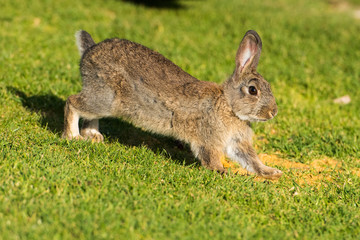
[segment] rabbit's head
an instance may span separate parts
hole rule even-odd
[[[241,120],[250,121],[265,121],[273,118],[277,113],[277,107],[276,102],[271,90],[270,85],[256,70],[260,57],[262,46],[261,40],[258,34],[254,31],[250,29],[245,35],[241,42],[236,55],[236,67],[233,74],[224,84],[224,94],[233,111]]]

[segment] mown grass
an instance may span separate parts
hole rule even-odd
[[[351,8],[341,12],[327,1],[259,1],[184,1],[158,2],[154,5],[137,1],[100,0],[92,1],[51,1],[45,0],[23,1],[16,0],[0,2],[0,64],[0,125],[1,129],[0,186],[0,239],[232,239],[266,239],[291,238],[354,239],[360,236],[360,215],[359,206],[360,190],[359,177],[350,170],[360,167],[359,139],[360,135],[360,67],[360,21],[353,18]],[[258,181],[252,176],[222,176],[204,169],[194,159],[188,149],[172,139],[147,133],[119,120],[105,119],[99,123],[106,138],[104,144],[67,141],[60,138],[63,119],[63,108],[66,98],[82,89],[78,69],[79,58],[74,41],[74,32],[79,29],[84,29],[91,33],[96,41],[115,36],[139,42],[162,53],[197,78],[220,83],[233,72],[235,52],[243,35],[249,28],[258,31],[263,40],[263,52],[258,70],[271,82],[279,107],[279,115],[270,122],[254,124],[255,142],[259,152],[277,154],[291,161],[308,163],[325,156],[341,162],[343,166],[331,173],[331,181],[324,179],[321,185],[299,184],[299,178],[288,169],[282,168],[286,176],[276,182]],[[335,105],[332,99],[348,94],[352,100],[349,105]],[[353,7],[359,2],[351,1]]]

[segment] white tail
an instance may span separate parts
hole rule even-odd
[[[79,52],[80,56],[82,56],[87,49],[96,44],[92,38],[90,34],[83,30],[80,30],[75,33],[76,42]]]

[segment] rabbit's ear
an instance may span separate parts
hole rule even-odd
[[[261,52],[262,46],[262,42],[259,36],[255,31],[251,30],[249,30],[245,35],[242,40],[236,55],[236,72],[241,73],[245,71],[247,69],[252,68],[256,69],[256,68],[258,64]]]

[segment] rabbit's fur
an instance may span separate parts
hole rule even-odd
[[[139,44],[126,40],[114,38],[96,44],[88,33],[84,31],[77,32],[76,37],[81,58],[80,69],[83,82],[83,88],[81,93],[68,97],[65,108],[64,137],[68,139],[90,139],[97,142],[103,141],[103,137],[99,131],[98,119],[105,117],[120,117],[150,131],[170,136],[189,143],[192,151],[206,168],[222,172],[226,172],[220,160],[225,155],[239,163],[247,170],[267,178],[277,178],[281,176],[281,171],[264,165],[258,157],[252,145],[252,132],[249,121],[265,121],[273,118],[277,113],[277,106],[269,84],[256,70],[262,47],[261,39],[255,31],[250,30],[245,35],[236,54],[236,66],[233,75],[222,85],[199,80],[193,77],[162,55]],[[79,133],[78,122],[80,117],[85,120]]]

